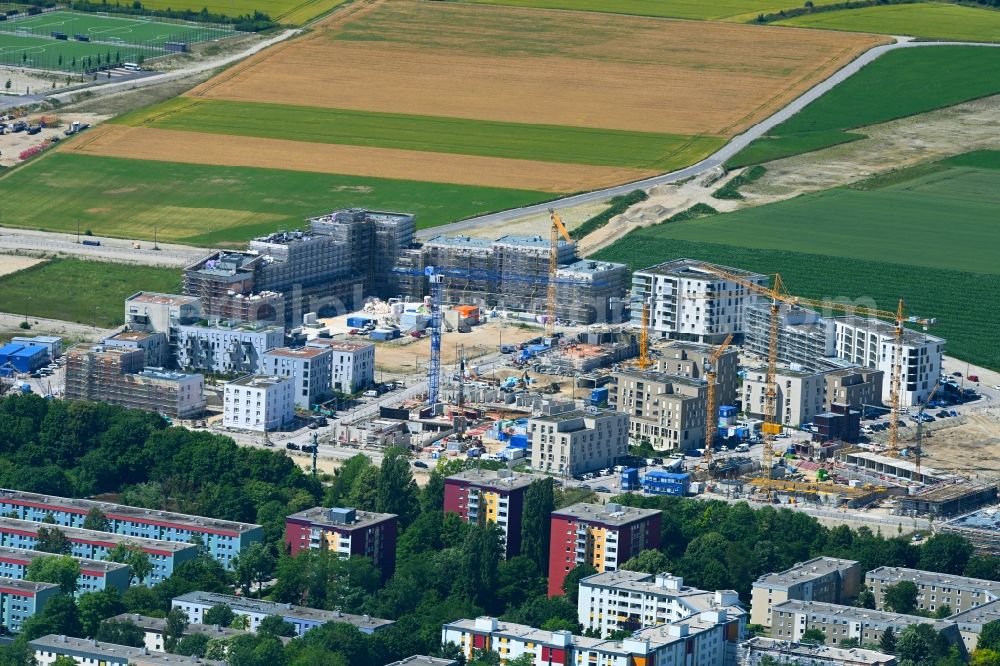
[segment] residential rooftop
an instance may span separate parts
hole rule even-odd
[[[270,350],[264,353],[264,355],[299,359],[312,359],[324,354],[326,350],[315,346],[311,347],[293,348],[279,348]]]
[[[224,626],[193,623],[188,623],[184,631],[185,635],[197,634],[203,634],[213,638],[225,639],[252,633],[248,630],[236,629]],[[166,618],[161,618],[129,613],[123,613],[108,619],[112,621],[129,622],[146,631],[161,633],[165,633],[167,622]],[[289,642],[291,638],[281,637],[283,643]]]
[[[200,302],[197,297],[182,295],[140,291],[126,299],[126,303],[144,303],[177,306]]]
[[[287,377],[283,377],[267,375],[248,375],[228,382],[227,385],[252,387],[255,388],[271,388],[292,380]]]
[[[191,549],[196,549],[197,545],[187,542],[173,542],[85,529],[63,526],[59,526],[59,530],[70,540],[101,544],[111,548],[119,544],[134,545],[146,552],[158,554],[167,554],[171,555]],[[20,534],[36,536],[40,527],[46,527],[46,524],[23,520],[0,517],[0,532],[15,532]]]
[[[0,546],[0,560],[29,563],[36,559],[49,556],[52,554],[41,551]],[[74,558],[80,565],[82,572],[88,574],[98,573],[105,574],[109,572],[127,568],[128,564],[83,558]]]
[[[420,655],[414,655],[389,664],[386,666],[458,666],[458,662],[454,660],[450,659],[439,658]]]
[[[50,583],[29,581],[4,577],[0,577],[0,591],[22,595],[33,595],[41,591],[60,587],[58,585]]]
[[[834,322],[843,323],[860,328],[864,328],[870,332],[877,332],[884,335],[895,335],[895,324],[878,319],[853,316],[831,317]],[[903,344],[918,345],[932,343],[942,343],[946,341],[942,338],[923,332],[904,327]]]
[[[73,499],[9,489],[0,489],[0,504],[13,502],[44,509],[54,508],[84,516],[93,508],[101,510],[109,519],[139,522],[165,522],[183,527],[192,531],[236,535],[258,530],[262,527],[257,525],[180,513],[141,508],[106,502],[84,499]]]
[[[589,419],[615,418],[621,413],[609,408],[602,409],[594,407],[582,410],[577,409],[549,414],[541,414],[531,417],[531,420],[549,423],[560,423],[577,419]]]
[[[447,477],[447,481],[463,482],[480,487],[504,491],[522,488],[530,485],[538,478],[533,475],[514,472],[507,470],[499,470],[469,469]]]
[[[369,512],[347,507],[348,508],[335,507],[331,508],[323,507],[314,507],[287,516],[286,520],[296,521],[333,528],[345,530],[351,530],[363,528],[378,524],[388,520],[397,518],[396,514]]]
[[[886,581],[894,583],[905,580],[920,584],[987,592],[993,594],[995,598],[1000,597],[1000,582],[974,578],[899,567],[882,566],[867,572],[866,578],[876,580]]]
[[[925,623],[932,624],[937,631],[954,624],[951,620],[942,620],[920,616],[909,615],[887,611],[882,611],[815,601],[789,600],[773,606],[772,611],[796,612],[807,613],[811,616],[837,617],[845,621],[850,620],[857,622],[862,622],[876,630],[882,629],[888,626],[898,627]]]
[[[614,374],[656,383],[681,385],[695,388],[708,386],[706,381],[702,379],[687,377],[654,370],[625,369],[614,372]]]
[[[778,652],[782,655],[781,663],[828,663],[832,661],[840,663],[877,665],[894,662],[896,658],[892,655],[860,648],[844,648],[832,646],[811,644],[807,645],[758,636],[743,643],[743,647],[751,650],[770,651]]]
[[[965,630],[967,628],[971,629],[978,633],[981,626],[993,621],[1000,620],[1000,600],[995,600],[953,615],[947,618],[949,621],[957,623],[961,629]]]
[[[707,262],[685,258],[681,258],[659,264],[637,271],[637,273],[648,274],[653,274],[691,278],[710,278],[716,280],[724,279],[709,271],[709,268],[718,269],[726,273],[746,278],[761,278],[767,280],[765,276],[741,269],[713,264]]]
[[[91,639],[78,638],[62,635],[51,634],[29,641],[29,647],[34,651],[40,651],[91,658],[96,657],[103,662],[105,658],[117,661],[126,661],[132,666],[192,666],[192,664],[201,664],[205,666],[225,666],[225,662],[201,658],[196,660],[189,656],[149,651],[146,647],[134,647],[102,642]]]
[[[558,273],[565,275],[570,274],[586,278],[615,269],[624,268],[624,264],[609,262],[597,261],[589,259],[583,259],[558,267]]]
[[[685,585],[682,578],[665,573],[655,575],[646,573],[623,570],[617,570],[595,574],[580,580],[581,585],[619,590],[641,594],[681,599],[686,603],[693,614],[708,611],[723,610],[734,617],[747,613],[740,603],[737,591],[730,590],[708,591]]]
[[[451,236],[439,235],[431,238],[424,242],[424,246],[440,246],[461,248],[468,249],[477,249],[488,250],[493,247],[493,242],[486,239],[474,238],[467,236]]]
[[[311,346],[316,347],[325,347],[335,351],[350,352],[354,352],[373,347],[376,345],[372,342],[349,340],[342,340],[317,337],[307,342],[307,347]]]
[[[137,341],[145,340],[159,334],[150,332],[125,330],[109,337],[108,340]]]
[[[252,599],[246,597],[199,591],[195,591],[174,598],[173,601],[210,607],[221,605],[226,605],[236,612],[261,615],[278,615],[282,617],[320,623],[337,622],[350,624],[362,629],[375,629],[394,624],[394,621],[374,617],[367,615],[358,615],[281,603]]]
[[[764,586],[774,588],[791,586],[804,582],[817,579],[835,572],[858,566],[858,561],[827,557],[818,557],[805,562],[799,563],[785,571],[763,575],[755,581],[754,586]]]
[[[780,366],[776,368],[776,376],[781,377],[790,377],[803,379],[823,374],[824,373],[799,370]],[[761,366],[747,370],[747,376],[751,373],[758,373],[766,376],[768,370],[766,366]]]
[[[139,376],[162,381],[169,381],[174,382],[181,381],[196,375],[198,373],[187,373],[161,368],[148,367],[136,374]]]
[[[622,526],[658,515],[662,512],[654,509],[646,509],[626,506],[614,503],[602,504],[578,503],[555,511],[550,515],[554,516],[567,517],[586,522],[594,522],[614,526]]]

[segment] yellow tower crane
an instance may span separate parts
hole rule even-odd
[[[733,334],[729,334],[725,340],[710,356],[705,363],[705,376],[707,384],[706,409],[706,438],[703,459],[707,467],[711,465],[712,459],[712,448],[714,444],[717,432],[716,401],[715,387],[716,383],[716,364],[733,339]]]
[[[775,382],[780,320],[780,304],[785,303],[841,312],[853,315],[890,320],[894,322],[894,345],[890,391],[891,409],[889,439],[889,454],[895,456],[898,452],[899,437],[898,430],[900,407],[903,359],[902,354],[905,323],[918,323],[925,329],[937,320],[905,315],[905,302],[900,298],[896,311],[887,311],[861,306],[798,297],[788,294],[780,277],[776,273],[773,287],[759,284],[740,276],[725,271],[718,267],[709,265],[706,269],[724,279],[771,299],[770,314],[770,333],[768,356],[767,388],[765,402],[765,422],[762,428],[765,437],[764,446],[764,469],[769,478],[772,460],[774,436],[780,433],[781,427],[776,421],[776,386]]]
[[[555,331],[556,309],[556,277],[558,266],[558,244],[560,235],[568,242],[573,242],[558,213],[549,208],[551,222],[550,237],[551,241],[550,248],[547,313],[546,330],[547,335],[551,337]]]
[[[644,370],[648,369],[652,362],[649,356],[649,327],[650,307],[648,302],[644,302],[642,308],[642,314],[639,344],[639,353],[638,366],[640,370]]]

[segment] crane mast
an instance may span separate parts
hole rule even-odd
[[[546,334],[550,337],[554,334],[557,308],[557,285],[556,276],[558,268],[558,243],[561,235],[568,242],[573,242],[558,213],[554,209],[549,209],[551,223],[550,232],[550,245],[547,302]]]
[[[712,448],[714,444],[717,432],[717,421],[715,416],[716,406],[716,393],[715,389],[717,372],[716,371],[716,363],[733,340],[733,334],[729,334],[723,343],[706,359],[705,368],[707,386],[706,405],[706,442],[703,457],[706,466],[710,466],[712,461]]]
[[[644,302],[642,308],[642,313],[640,334],[639,347],[640,356],[639,354],[638,366],[640,370],[645,370],[650,366],[652,362],[649,357],[649,326],[650,308],[648,302]]]

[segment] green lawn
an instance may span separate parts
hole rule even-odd
[[[150,9],[171,9],[178,10],[191,9],[198,12],[206,6],[210,12],[233,17],[252,14],[257,10],[286,25],[300,25],[331,10],[346,0],[142,0],[143,6]]]
[[[1000,48],[949,46],[930,46],[892,51],[884,55],[746,148],[729,161],[729,167],[753,164],[798,154],[862,137],[848,130],[929,111],[986,96],[1000,93]]]
[[[181,287],[181,272],[174,269],[68,259],[54,259],[45,263],[0,277],[0,311],[22,315],[55,319],[91,325],[96,321],[97,326],[106,328],[123,323],[123,304],[126,297],[140,290],[177,293]]]
[[[871,179],[853,189],[836,189],[756,208],[637,230],[595,256],[600,259],[624,262],[638,268],[685,256],[766,273],[781,272],[791,293],[814,298],[869,299],[883,309],[891,309],[901,296],[912,313],[940,319],[936,332],[949,340],[949,353],[1000,369],[1000,347],[988,343],[991,332],[1000,329],[1000,311],[996,294],[1000,292],[1000,268],[992,251],[1000,242],[1000,221],[995,213],[1000,205],[1000,151],[982,151]]]
[[[877,6],[809,14],[776,22],[780,25],[896,35],[906,35],[924,38],[948,40],[993,42],[1000,41],[1000,11],[945,3],[920,3]]]
[[[658,17],[713,20],[751,20],[761,13],[766,14],[798,6],[794,0],[595,0],[463,0],[464,2],[524,7],[603,12]],[[815,0],[816,5],[831,4],[839,0]]]
[[[57,40],[49,38],[24,36],[0,33],[0,63],[15,67],[26,66],[35,68],[68,72],[80,72],[87,68],[83,58],[90,58],[95,68],[100,59],[116,62],[138,61],[141,56],[152,57],[153,51],[134,46],[116,46],[105,44]],[[163,55],[162,51],[154,52]]]
[[[347,206],[414,212],[421,229],[479,214],[551,199],[551,193],[323,174],[272,169],[210,166],[68,154],[55,152],[27,164],[0,178],[3,225],[59,231],[75,230],[77,220],[96,234],[152,240],[155,225],[159,240],[202,245],[241,244],[254,235],[303,226],[304,218]]]
[[[640,168],[667,171],[696,162],[723,145],[724,139],[587,128],[524,124],[254,103],[179,98],[165,103],[124,116],[116,121],[128,125],[235,135],[285,139],[307,142],[342,144],[556,162]]]
[[[181,22],[173,23],[132,16],[107,16],[90,13],[66,11],[56,11],[0,22],[0,28],[3,32],[26,31],[32,36],[50,38],[53,31],[65,33],[72,39],[77,34],[88,35],[92,41],[115,42],[120,41],[125,44],[145,44],[151,46],[161,46],[167,41],[190,43],[214,40],[234,35],[232,29],[203,24]]]

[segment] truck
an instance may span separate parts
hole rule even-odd
[[[81,241],[82,246],[83,245],[92,246],[101,246],[101,241],[97,240],[86,239]]]

